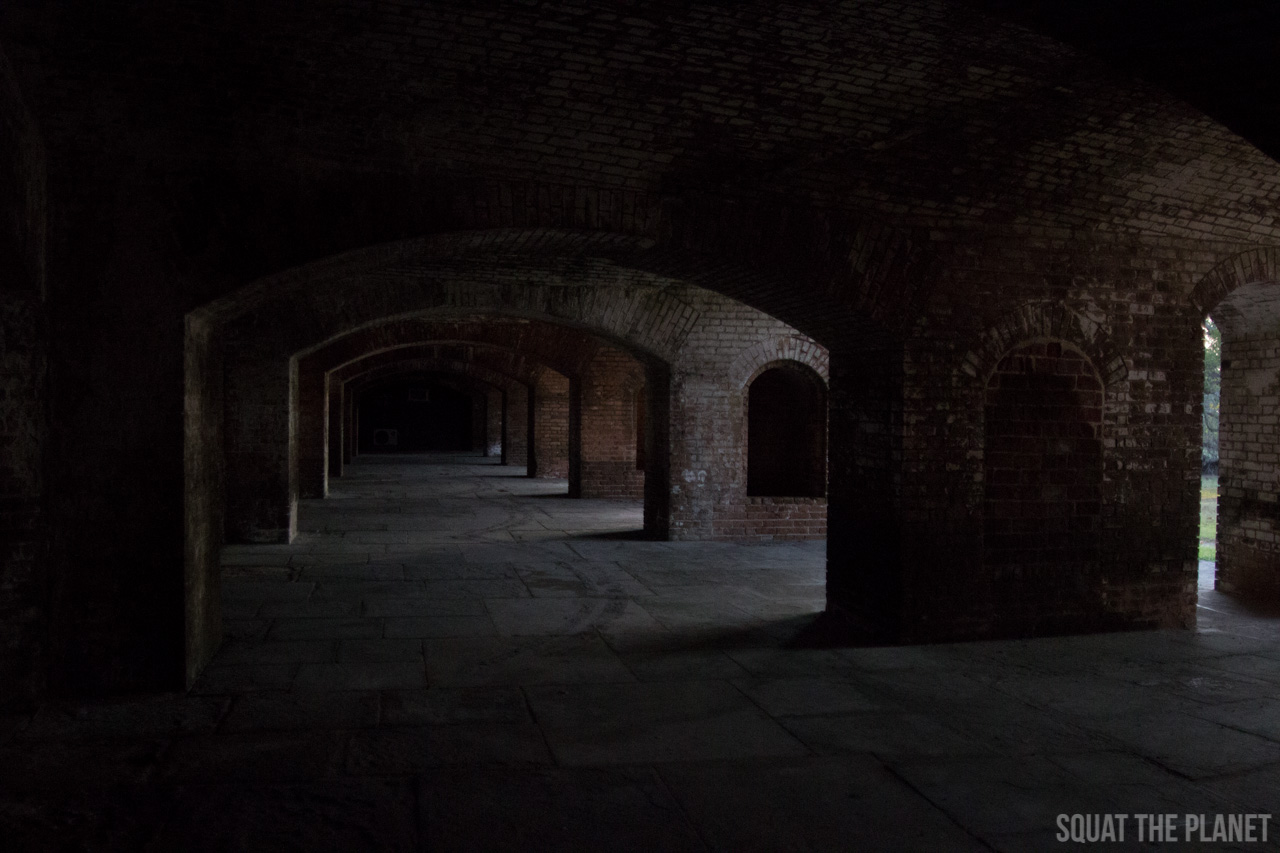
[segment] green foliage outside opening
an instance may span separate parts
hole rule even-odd
[[[1204,379],[1201,500],[1200,505],[1199,560],[1216,560],[1216,523],[1218,488],[1219,442],[1219,412],[1221,392],[1221,372],[1222,340],[1221,333],[1212,320],[1206,318],[1203,325],[1205,354]]]

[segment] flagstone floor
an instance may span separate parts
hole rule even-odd
[[[472,456],[358,459],[324,501],[304,501],[294,544],[228,547],[223,554],[226,643],[190,693],[83,703],[51,702],[32,715],[0,720],[0,850],[792,850],[1013,851],[1082,849],[1056,840],[1059,814],[1169,814],[1280,814],[1280,614],[1246,608],[1202,585],[1199,629],[914,647],[821,649],[791,647],[788,642],[823,607],[823,543],[753,545],[643,542],[639,504],[567,499],[564,481],[526,480],[521,471]],[[1267,844],[1181,845],[1182,849],[1275,849],[1280,829],[1272,820]],[[1175,849],[1136,843],[1137,819],[1129,818],[1122,850]]]

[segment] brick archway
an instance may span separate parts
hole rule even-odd
[[[746,388],[755,377],[769,367],[782,362],[791,362],[809,369],[826,383],[829,378],[829,355],[826,350],[814,342],[805,338],[790,336],[770,341],[764,341],[740,354],[735,360],[729,372],[730,380],[739,388]]]
[[[1221,262],[1198,282],[1191,297],[1201,317],[1212,317],[1222,334],[1217,516],[1214,588],[1250,598],[1280,599],[1280,522],[1277,518],[1275,496],[1280,484],[1275,463],[1280,445],[1273,419],[1280,402],[1280,279],[1280,247],[1264,247],[1240,253]]]
[[[331,478],[343,476],[344,465],[351,461],[357,448],[355,399],[367,382],[404,372],[442,372],[464,376],[490,387],[485,435],[486,439],[485,455],[499,455],[503,464],[527,464],[527,394],[537,378],[533,368],[503,370],[500,366],[429,356],[412,356],[403,351],[390,351],[356,361],[330,373],[326,403],[327,429],[322,477],[305,465],[300,465],[302,488],[307,489],[308,477],[312,477],[310,492],[314,496],[327,495]],[[311,460],[312,467],[321,460]]]
[[[1271,246],[1248,250],[1225,259],[1203,276],[1196,284],[1189,298],[1202,317],[1209,315],[1234,292],[1243,286],[1280,282],[1280,247]]]
[[[712,249],[724,236],[700,235],[692,225],[671,231],[680,246],[644,238],[535,229],[440,235],[357,251],[271,276],[188,316],[188,385],[193,391],[188,442],[207,448],[224,389],[200,375],[224,355],[227,392],[250,389],[250,409],[268,414],[297,393],[292,366],[344,339],[405,322],[460,323],[479,317],[552,324],[596,336],[632,354],[645,364],[646,433],[652,438],[648,449],[678,453],[678,463],[647,451],[642,479],[634,461],[601,459],[599,469],[579,470],[582,484],[624,482],[628,495],[643,485],[646,529],[675,538],[737,538],[738,503],[746,500],[733,471],[706,465],[698,441],[717,416],[696,386],[668,377],[692,335],[700,335],[697,353],[715,353],[706,381],[721,383],[726,361],[764,341],[796,334],[794,330],[748,305],[795,290],[777,285],[783,256],[756,265],[742,261],[756,250],[743,250],[733,262],[713,261]],[[865,329],[899,316],[901,289],[878,284],[909,279],[919,267],[907,261],[918,253],[898,245],[887,230],[876,239],[844,245],[849,233],[826,237],[844,256],[835,267],[819,265],[800,275],[820,275],[833,287],[812,315],[831,325],[830,333],[847,332],[859,310],[879,317],[857,321]],[[296,422],[275,415],[233,439],[274,437],[272,445],[253,446],[240,468],[260,473],[263,487],[248,490],[260,504],[253,514],[268,520],[247,540],[278,540],[296,525],[288,483],[295,482],[297,459],[272,448],[285,447]],[[204,566],[194,574],[212,574],[214,551],[198,543],[213,536],[198,535],[190,558]],[[706,424],[694,432],[672,432],[672,419],[698,417]],[[836,284],[851,276],[857,281],[836,296]],[[674,471],[686,485],[678,492],[670,487]],[[188,481],[200,483],[204,471],[191,469]],[[234,430],[250,425],[238,419],[229,419]],[[779,303],[778,315],[799,315]],[[718,295],[730,290],[742,303]],[[751,359],[770,357],[762,348]]]
[[[378,429],[392,428],[396,431],[396,452],[418,453],[440,451],[488,454],[491,397],[496,396],[501,407],[502,392],[497,386],[468,374],[420,366],[403,365],[398,370],[389,366],[366,373],[349,388],[354,404],[350,426],[360,425],[353,437],[358,454],[387,449],[378,447]]]
[[[753,503],[826,497],[827,386],[825,378],[811,367],[795,360],[783,359],[761,365],[749,379],[744,400],[747,424],[746,460],[747,466],[747,492]]]

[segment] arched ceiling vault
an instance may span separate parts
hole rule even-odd
[[[206,170],[202,195],[212,202],[269,209],[263,176],[280,176],[277,184],[361,175],[409,182],[415,193],[482,179],[610,188],[669,197],[692,191],[744,198],[766,195],[860,210],[911,226],[1028,224],[1085,230],[1194,236],[1186,211],[1217,237],[1248,239],[1275,234],[1280,178],[1272,160],[1182,102],[1081,52],[956,0],[700,3],[666,0],[626,7],[602,0],[493,5],[413,4],[375,7],[236,0],[218,5],[178,1],[130,13],[112,4],[81,4],[70,21],[38,0],[15,0],[0,11],[0,29],[51,150],[110,159],[145,145],[148,157],[182,184],[183,163]],[[1136,32],[1113,26],[1103,38],[1090,38],[1087,26],[1057,26],[1064,13],[1024,19],[1106,55]],[[131,133],[120,133],[111,108],[95,101],[103,91],[130,93]],[[343,189],[333,201],[353,201],[377,216],[375,200]],[[1152,25],[1172,14],[1169,3],[1149,3]],[[1011,2],[992,0],[990,12],[1011,16]],[[1245,17],[1217,38],[1257,23]]]
[[[416,318],[392,320],[356,331],[336,339],[299,359],[299,371],[335,370],[375,355],[414,357],[423,354],[466,361],[477,359],[506,359],[515,365],[538,364],[545,365],[565,375],[577,375],[601,347],[599,339],[574,329],[544,322],[482,317],[453,322],[429,318]]]
[[[499,390],[504,387],[500,378],[495,376],[486,378],[477,373],[447,369],[435,369],[429,366],[406,364],[399,369],[389,366],[372,370],[367,374],[360,376],[351,383],[353,392],[358,395],[407,382],[422,382],[428,384],[436,381],[459,387],[466,387],[473,391],[487,392],[491,390]]]
[[[345,364],[329,373],[332,378],[345,382],[356,381],[370,371],[405,367],[409,365],[424,366],[457,372],[478,371],[497,377],[505,377],[508,381],[532,384],[537,378],[539,371],[550,368],[517,352],[469,345],[458,347],[436,344],[422,344],[375,352]]]

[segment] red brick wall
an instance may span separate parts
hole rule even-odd
[[[614,347],[601,347],[584,369],[572,390],[571,448],[570,461],[570,495],[586,498],[622,499],[643,499],[644,471],[636,465],[636,393],[643,380],[643,367],[634,357]]]
[[[718,525],[716,539],[736,541],[776,541],[821,539],[827,536],[827,499],[819,497],[748,497],[743,505],[724,511]]]

